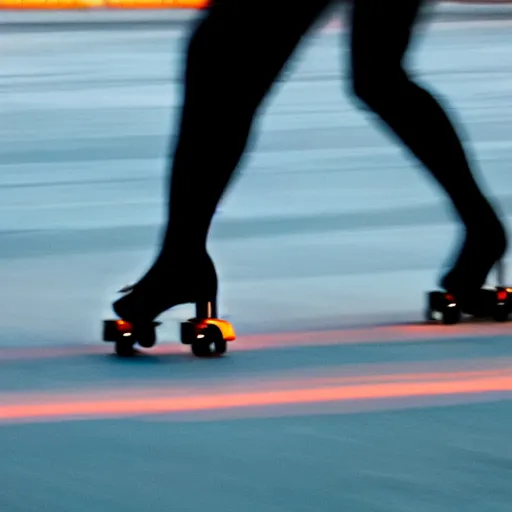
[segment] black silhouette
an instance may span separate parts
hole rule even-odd
[[[192,35],[187,48],[184,101],[181,113],[179,137],[174,153],[169,192],[169,218],[160,253],[146,275],[114,304],[114,309],[121,318],[130,322],[149,322],[162,312],[178,304],[214,301],[217,293],[217,279],[215,269],[206,249],[206,241],[213,214],[244,152],[255,114],[276,78],[306,32],[332,2],[325,0],[275,1],[267,4],[251,0],[214,0]],[[363,105],[374,111],[429,172],[448,196],[465,229],[465,241],[450,270],[441,280],[441,287],[459,297],[470,297],[483,285],[490,271],[506,250],[507,242],[505,231],[494,209],[477,184],[458,136],[443,109],[432,95],[412,80],[404,65],[404,57],[411,41],[412,31],[423,3],[423,0],[353,0],[351,15],[351,65],[353,93]]]

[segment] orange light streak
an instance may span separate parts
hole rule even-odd
[[[4,9],[13,10],[73,10],[116,9],[139,9],[143,10],[166,9],[203,9],[209,6],[209,1],[201,0],[0,0],[0,10]]]
[[[466,377],[459,380],[431,381],[420,379],[425,377],[418,374],[418,380],[414,382],[399,382],[337,386],[326,387],[232,393],[202,394],[198,395],[166,397],[165,396],[92,400],[88,399],[60,401],[54,397],[53,401],[20,404],[22,403],[0,405],[0,420],[5,422],[34,420],[40,418],[58,420],[78,418],[119,417],[249,408],[349,401],[406,398],[500,392],[512,392],[512,371],[506,375]]]

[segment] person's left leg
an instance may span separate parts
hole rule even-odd
[[[424,0],[395,0],[389,3],[378,0],[353,0],[351,46],[352,84],[355,95],[381,118],[384,122],[423,165],[447,194],[466,229],[465,242],[451,269],[441,280],[441,285],[448,291],[460,297],[471,295],[483,285],[491,269],[505,252],[507,243],[505,231],[488,199],[484,195],[475,180],[459,137],[443,109],[430,93],[412,81],[404,66],[404,57],[411,41],[412,30]]]
[[[218,204],[232,179],[247,145],[257,112],[276,79],[306,32],[329,4],[331,0],[303,0],[292,6],[279,2],[272,6],[253,0],[213,0],[204,18],[192,34],[187,49],[183,99],[177,145],[172,158],[172,167],[169,178],[169,200],[168,221],[159,254],[146,274],[112,306],[120,318],[135,323],[144,323],[152,320],[162,312],[179,304],[215,301],[217,290],[217,277],[214,265],[207,252],[207,238],[212,219]]]

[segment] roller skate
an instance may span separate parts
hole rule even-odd
[[[156,329],[161,323],[154,320],[162,313],[178,305],[185,304],[195,304],[196,312],[195,317],[181,323],[181,342],[186,345],[190,345],[192,353],[197,357],[222,356],[227,350],[227,343],[236,340],[236,335],[231,324],[225,320],[217,318],[217,277],[213,263],[208,256],[199,264],[190,260],[182,264],[188,268],[193,267],[197,269],[195,274],[191,276],[180,275],[176,271],[177,265],[173,265],[174,275],[169,277],[168,265],[163,266],[157,263],[137,284],[123,288],[120,292],[125,294],[113,304],[113,308],[119,319],[103,321],[103,341],[115,343],[115,351],[118,356],[125,357],[135,355],[137,345],[144,348],[152,348],[157,342]]]
[[[426,321],[431,322],[438,322],[448,325],[458,324],[465,315],[477,319],[489,319],[499,322],[504,322],[508,320],[512,311],[512,288],[505,285],[505,270],[502,258],[506,251],[507,245],[505,232],[499,221],[493,223],[485,233],[480,229],[480,236],[469,235],[456,263],[450,272],[445,275],[441,282],[443,291],[432,291],[427,294]],[[496,273],[496,286],[485,286],[486,279],[494,266]]]

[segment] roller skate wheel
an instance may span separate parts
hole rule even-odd
[[[223,355],[227,350],[227,342],[222,336],[220,329],[213,325],[207,325],[196,332],[196,338],[191,345],[192,353],[197,357],[205,357]]]
[[[508,321],[510,313],[510,307],[508,304],[504,303],[498,303],[495,308],[494,312],[493,313],[493,319],[497,322],[504,322]]]
[[[197,357],[219,356],[227,352],[227,342],[231,341],[235,338],[233,330],[229,322],[216,319],[211,319],[203,320],[193,319],[181,324],[181,340],[183,344],[191,345],[192,353]]]
[[[156,342],[156,333],[155,328],[160,324],[157,322],[153,322],[149,325],[135,328],[131,323],[124,320],[116,319],[118,320],[108,320],[104,322],[103,336],[103,340],[107,342],[114,342],[116,346],[115,350],[118,355],[124,356],[129,355],[130,350],[133,354],[133,347],[137,342],[141,347],[148,348],[153,347]]]
[[[461,320],[461,314],[459,308],[455,305],[450,305],[446,306],[442,312],[442,320],[443,324],[448,325],[452,325],[456,324]]]
[[[439,291],[435,291],[433,292],[429,292],[427,297],[428,305],[425,316],[428,322],[440,322],[446,325],[452,325],[458,323],[461,318],[461,311],[455,299],[451,294]]]
[[[227,349],[227,342],[221,338],[216,340],[210,340],[206,339],[202,341],[197,341],[191,345],[191,349],[194,356],[203,358],[208,357],[220,356],[226,353]]]
[[[509,318],[511,311],[512,307],[510,299],[510,288],[500,287],[495,288],[495,303],[492,312],[492,317],[495,321],[500,322],[506,322]]]
[[[115,344],[115,352],[117,356],[122,357],[130,357],[135,356],[136,352],[134,348],[134,342],[129,340],[123,339],[119,339]]]
[[[141,328],[137,328],[134,332],[134,337],[136,341],[141,347],[145,348],[149,348],[153,347],[156,343],[156,334],[154,326],[150,325],[151,326]]]

